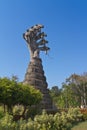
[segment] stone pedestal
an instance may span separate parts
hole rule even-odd
[[[45,110],[49,111],[53,110],[53,107],[51,98],[49,94],[49,90],[47,88],[48,85],[46,81],[46,77],[45,77],[42,64],[42,60],[39,58],[33,58],[29,64],[27,71],[25,75],[25,79],[23,83],[26,84],[28,84],[34,86],[35,88],[40,90],[43,95],[43,98],[41,102],[41,109],[45,109]]]

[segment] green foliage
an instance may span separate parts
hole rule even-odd
[[[52,98],[54,103],[56,106],[57,107],[59,107],[59,103],[60,99],[59,98],[61,94],[61,89],[58,88],[58,86],[53,86],[50,90],[50,94]],[[61,103],[61,102],[60,101],[60,103]]]
[[[60,89],[56,86],[55,86],[50,89],[50,93],[54,103],[55,103],[58,108],[65,108],[82,106],[86,107],[87,105],[87,73],[86,73],[82,75],[73,74],[68,78],[66,80],[64,84],[63,82],[61,89]]]
[[[24,108],[22,105],[16,105],[15,107],[14,105],[13,111],[13,115],[22,115]]]
[[[26,106],[31,106],[36,104],[40,102],[42,98],[42,95],[38,89],[37,91],[34,87],[27,85],[19,84],[20,88],[18,98],[19,102],[18,100],[19,104]]]
[[[36,105],[37,104],[41,101],[42,97],[42,95],[40,91],[35,89],[34,87],[27,85],[23,85],[22,83],[18,83],[15,78],[14,76],[12,79],[11,79],[4,77],[6,78],[0,78],[0,103],[3,104],[4,108],[4,112],[7,111],[12,114],[13,112],[14,105],[15,106],[22,105],[24,108],[22,115],[24,115],[27,109],[28,108],[32,106],[32,105]]]
[[[12,116],[7,114],[0,120],[0,130],[8,130],[12,129],[14,124],[12,120]]]
[[[72,123],[78,122],[82,120],[83,115],[80,110],[79,108],[69,108],[67,116],[69,121],[70,120]]]
[[[54,129],[54,124],[53,115],[49,114],[49,116],[45,111],[45,109],[42,113],[42,115],[39,115],[35,116],[34,121],[34,122],[38,122],[39,126],[39,129],[42,130],[50,130]]]
[[[83,108],[85,109],[80,109],[81,112],[83,116],[83,120],[87,120],[87,108]]]
[[[66,81],[69,86],[71,86],[71,88],[74,94],[75,98],[75,100],[79,101],[78,102],[77,105],[81,106],[81,105],[85,107],[86,107],[87,103],[87,74],[80,75],[74,74],[72,74]]]
[[[63,111],[59,113],[57,113],[54,115],[50,114],[48,115],[45,111],[45,110],[43,111],[41,115],[36,115],[33,120],[30,118],[27,120],[25,120],[21,119],[15,122],[14,120],[13,122],[13,118],[12,116],[7,114],[3,117],[0,120],[0,130],[12,130],[10,129],[15,130],[70,130],[72,126],[72,124],[78,122],[77,118],[78,119],[80,119],[81,115],[82,116],[80,112],[77,108],[75,109],[72,108],[68,110],[68,112]]]
[[[83,113],[83,120],[87,120],[87,113]]]
[[[67,108],[65,112],[64,110],[54,115],[50,114],[48,115],[44,110],[43,113],[41,115],[37,115],[35,116],[37,109],[33,106],[38,105],[42,98],[42,94],[32,86],[24,85],[21,83],[19,83],[17,82],[15,77],[11,78],[13,79],[5,78],[0,78],[0,104],[4,106],[4,112],[1,107],[0,110],[0,130],[44,130],[70,130],[71,127],[78,122],[82,121],[83,119],[86,120],[87,120],[87,112],[86,110],[84,111],[79,110],[79,108],[73,108],[71,107],[76,107],[81,105],[81,101],[85,101],[85,105],[86,105],[87,95],[87,76],[85,77],[83,76],[73,75],[67,79],[67,82],[62,85],[62,89],[60,89],[56,86],[53,87],[50,91],[50,93],[54,101],[58,107],[63,108]],[[27,117],[31,117],[30,115],[34,116],[33,117],[32,119],[30,118],[26,120],[22,119],[23,117],[24,116],[19,116],[21,117],[20,120],[16,121],[14,121],[14,116],[16,115],[26,115]],[[13,116],[8,114],[10,111],[13,115]],[[3,113],[5,112],[9,112],[7,113]]]
[[[17,83],[13,80],[9,80],[11,79],[4,77],[6,78],[0,78],[0,103],[1,103],[7,106],[8,110],[8,111],[12,109],[12,106],[18,103],[18,98],[17,93],[18,95],[17,91],[18,93],[18,87]]]
[[[4,114],[5,115],[3,111],[3,107],[0,107],[0,120],[3,116],[4,118]]]

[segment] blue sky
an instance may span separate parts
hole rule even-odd
[[[0,0],[0,77],[4,77],[5,76],[10,77],[13,75],[17,75],[19,79],[19,81],[23,81],[30,58],[29,52],[25,41],[22,36],[23,33],[29,28],[34,25],[39,23],[44,25],[44,27],[43,31],[47,33],[47,40],[49,41],[48,45],[50,48],[48,55],[45,55],[45,53],[41,53],[41,57],[43,61],[43,65],[49,88],[55,85],[61,87],[61,85],[65,80],[67,78],[73,73],[82,74],[83,72],[87,72],[87,1],[85,0],[13,0],[15,1],[9,0]]]

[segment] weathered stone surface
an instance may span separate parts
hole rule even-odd
[[[40,57],[40,51],[44,51],[47,55],[48,50],[50,49],[47,45],[48,41],[44,39],[46,38],[44,37],[48,36],[43,32],[41,32],[41,30],[44,26],[40,24],[36,24],[38,25],[33,26],[29,29],[23,34],[23,38],[26,40],[30,53],[30,61],[27,71],[25,75],[24,84],[28,84],[33,86],[37,89],[38,89],[42,92],[43,96],[43,99],[40,105],[42,110],[43,109],[44,109],[48,111],[54,111],[54,110],[51,98],[49,94],[48,85],[46,81],[46,77],[45,77],[43,68],[42,63],[42,61]]]
[[[39,58],[33,58],[33,62],[30,62],[26,73],[25,76],[24,84],[29,84],[33,86],[37,89],[38,89],[42,92],[43,96],[43,100],[41,102],[41,108],[44,109],[48,110],[49,109],[53,109],[52,101],[50,95],[49,94],[49,90],[47,89],[48,85],[46,81],[46,77],[45,77],[42,64],[42,60]]]

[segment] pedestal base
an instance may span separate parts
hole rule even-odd
[[[35,88],[40,90],[43,95],[43,98],[40,105],[41,109],[45,109],[46,111],[50,111],[54,109],[53,106],[51,98],[49,94],[49,90],[47,89],[48,85],[46,81],[46,77],[45,77],[42,64],[42,60],[39,58],[33,58],[31,62],[29,64],[27,71],[25,75],[25,79],[23,83],[26,84],[28,84],[34,86]]]

